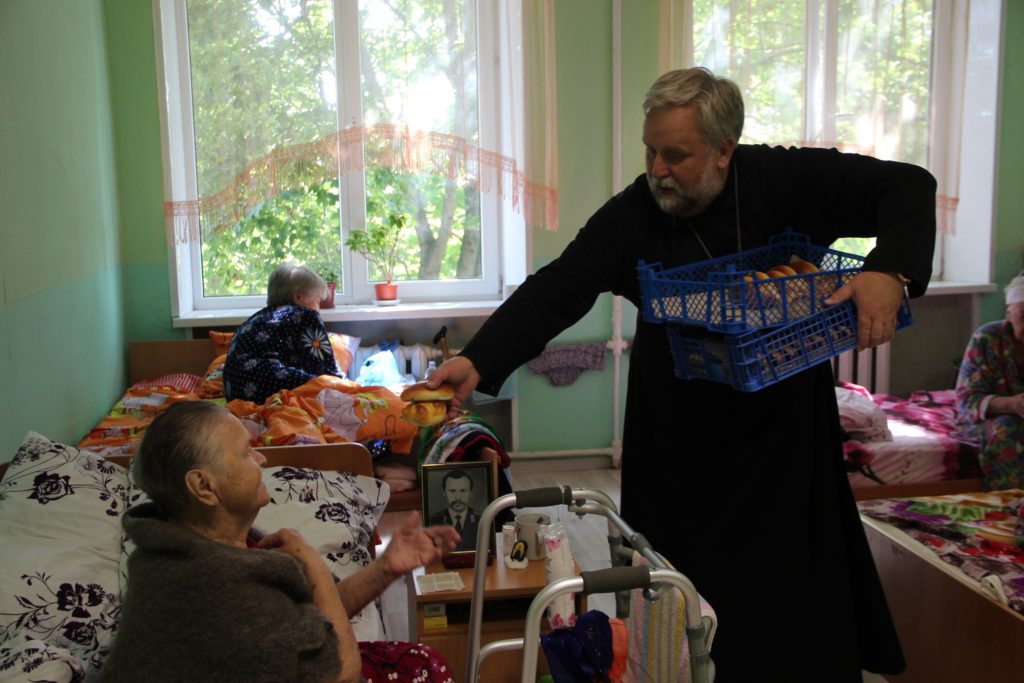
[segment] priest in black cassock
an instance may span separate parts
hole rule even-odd
[[[833,375],[827,362],[753,393],[739,392],[720,382],[676,379],[664,327],[646,322],[638,315],[630,360],[622,462],[622,516],[695,585],[717,611],[719,623],[712,651],[720,683],[777,681],[860,682],[862,670],[896,674],[904,669],[902,652],[845,473]],[[923,295],[930,277],[935,235],[935,179],[921,167],[832,150],[739,144],[745,112],[737,85],[700,68],[667,72],[648,89],[643,105],[647,172],[597,210],[558,258],[529,277],[484,324],[464,350],[432,374],[429,385],[449,382],[457,387],[453,411],[476,389],[493,394],[517,367],[539,354],[550,340],[585,315],[602,292],[618,294],[643,309],[635,268],[640,259],[672,268],[759,247],[789,226],[823,248],[843,236],[877,236],[877,245],[866,258],[863,271],[830,297],[829,305],[852,299],[857,308],[859,348],[874,347],[890,340],[905,286],[911,297]]]

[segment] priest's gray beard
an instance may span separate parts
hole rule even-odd
[[[714,168],[714,157],[709,156],[707,164],[703,171],[702,176],[697,186],[687,192],[671,177],[659,179],[653,178],[648,171],[647,178],[652,195],[660,208],[670,215],[680,218],[688,218],[698,215],[717,197],[724,187],[725,180],[719,178]],[[672,190],[672,193],[667,195],[659,191],[664,188]]]

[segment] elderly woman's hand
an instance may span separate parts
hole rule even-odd
[[[988,406],[987,413],[988,416],[999,415],[1015,415],[1024,417],[1024,393],[1019,393],[1014,395],[1008,396],[996,397],[992,399]]]
[[[460,538],[452,526],[441,526],[421,527],[419,512],[412,512],[407,517],[404,523],[394,535],[381,558],[384,568],[395,578],[422,566],[438,561],[446,552],[454,550]]]
[[[295,529],[283,528],[265,537],[259,541],[259,547],[286,554],[294,558],[307,573],[312,563],[322,563],[322,560],[316,552]]]

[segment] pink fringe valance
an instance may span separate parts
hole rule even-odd
[[[350,172],[361,172],[369,165],[413,173],[439,174],[451,179],[476,178],[479,190],[511,201],[513,209],[523,214],[528,224],[554,231],[558,229],[558,196],[554,187],[530,181],[514,158],[483,149],[458,136],[434,132],[415,131],[399,124],[379,124],[370,126],[347,128],[314,141],[278,148],[250,164],[216,194],[196,200],[165,201],[165,224],[169,240],[184,243],[199,240],[201,233],[211,234],[237,224],[261,203],[298,184],[322,181]]]

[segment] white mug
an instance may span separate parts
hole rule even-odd
[[[518,540],[525,541],[527,545],[527,559],[532,560],[544,559],[543,545],[538,533],[540,525],[550,525],[552,519],[545,513],[525,512],[517,514],[515,518],[517,536]]]

